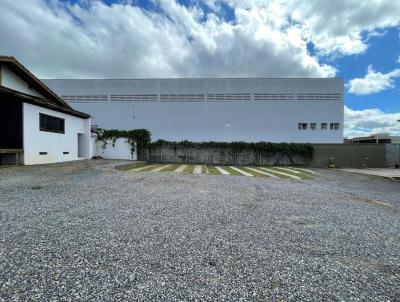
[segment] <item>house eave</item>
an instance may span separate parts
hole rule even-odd
[[[30,88],[33,88],[43,95],[47,99],[59,105],[74,110],[66,102],[49,88],[41,81],[35,76],[23,65],[14,57],[10,56],[6,56],[0,55],[0,65],[4,65],[17,75],[22,79],[27,82]]]
[[[57,105],[48,100],[44,98],[35,97],[31,95],[20,92],[0,85],[0,101],[7,100],[10,98],[18,99],[20,101],[38,106],[52,110],[70,115],[81,118],[86,119],[90,118],[91,116],[85,113],[72,109],[71,107],[67,108]]]

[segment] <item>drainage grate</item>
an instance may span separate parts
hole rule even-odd
[[[400,177],[392,177],[390,178],[394,181],[400,181]]]

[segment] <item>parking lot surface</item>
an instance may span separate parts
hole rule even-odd
[[[300,301],[400,301],[400,183],[378,177],[327,170],[312,170],[319,175],[311,181],[286,178],[236,176],[232,175],[211,176],[202,173],[142,172],[119,171],[114,168],[119,162],[98,160],[39,166],[0,168],[0,300],[61,301],[79,300],[90,301]]]

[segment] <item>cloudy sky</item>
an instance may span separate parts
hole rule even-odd
[[[343,77],[345,82],[345,135],[349,137],[379,132],[389,132],[400,135],[400,83],[400,4],[399,0],[233,0],[134,0],[130,1],[110,0],[97,1],[93,0],[0,0],[0,54],[13,55],[40,78],[126,78],[206,76],[213,77],[243,77],[247,76],[278,77]]]

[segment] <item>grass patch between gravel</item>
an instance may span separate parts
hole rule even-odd
[[[282,174],[276,173],[276,170],[272,169],[272,167],[256,167],[266,172],[276,176],[280,178],[284,178],[286,179],[291,177]],[[277,171],[279,172],[284,172],[282,171]],[[269,170],[264,170],[264,169],[268,169]]]
[[[209,172],[209,174],[216,175],[221,175],[221,173],[214,167],[216,166],[213,166],[207,165],[207,168]]]
[[[240,167],[240,169],[244,171],[253,175],[253,176],[262,177],[268,177],[268,176],[263,174],[249,169],[245,167]]]
[[[149,164],[147,167],[140,171],[138,172],[148,172],[152,170],[161,166],[164,166],[161,164]]]
[[[310,172],[305,171],[301,170],[296,170],[302,173],[301,174],[304,178],[305,179],[314,179],[318,176],[317,175]]]
[[[115,166],[115,169],[121,171],[128,171],[137,168],[142,167],[148,165],[148,163],[134,163],[130,164],[127,164]]]
[[[161,172],[172,172],[176,170],[180,165],[181,167],[181,164],[172,164],[172,165],[162,170]]]
[[[314,178],[306,174],[302,171],[292,168],[290,169],[295,170],[301,173],[297,173],[281,169],[278,167],[270,167],[272,170],[287,174],[299,177],[302,179],[312,179]],[[283,175],[281,176],[278,174],[279,177],[284,177],[283,176]],[[288,177],[287,177],[285,178],[290,178]]]
[[[227,166],[225,166],[221,167],[232,175],[240,176],[244,176],[242,174],[235,170]]]
[[[188,165],[184,170],[183,172],[188,173],[193,173],[193,172],[195,165]]]

